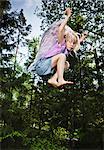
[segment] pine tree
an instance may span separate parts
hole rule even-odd
[[[25,114],[29,114],[26,108],[26,104],[24,104],[28,101],[27,96],[28,91],[30,87],[29,86],[27,91],[26,83],[23,82],[29,81],[28,80],[28,76],[17,68],[19,68],[19,66],[16,61],[17,57],[17,54],[18,46],[26,43],[27,42],[25,38],[30,32],[31,26],[26,24],[26,20],[23,13],[23,9],[19,12],[11,12],[10,10],[11,6],[9,1],[1,1],[0,4],[2,4],[3,9],[1,13],[0,24],[1,29],[0,32],[0,38],[1,36],[0,45],[0,53],[1,57],[0,62],[0,94],[1,102],[0,100],[2,112],[1,115],[1,124],[2,130],[1,145],[3,149],[9,149],[18,147],[22,147],[22,145],[24,134],[25,133],[21,132],[23,129],[27,127],[27,122],[29,122],[28,118],[27,119],[28,120],[25,124],[24,122],[26,119],[24,116]],[[13,138],[14,140],[16,142],[13,142]],[[20,140],[21,142],[18,141]]]

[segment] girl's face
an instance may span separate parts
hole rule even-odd
[[[66,45],[67,49],[71,50],[75,48],[77,40],[76,41],[76,37],[72,36],[71,37],[68,35],[66,35]]]
[[[75,48],[76,44],[73,39],[69,39],[71,40],[67,40],[66,43],[67,49],[71,50]]]

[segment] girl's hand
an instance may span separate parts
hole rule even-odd
[[[86,31],[82,33],[82,37],[85,38],[88,36],[88,31]]]
[[[72,13],[72,9],[68,8],[65,10],[65,14],[70,17]]]
[[[79,39],[80,43],[83,42],[88,35],[88,32],[86,30],[85,33],[84,31]]]

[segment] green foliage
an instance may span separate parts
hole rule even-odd
[[[69,133],[70,132],[66,131],[66,129],[59,127],[55,129],[54,128],[54,132],[53,130],[55,138],[59,140],[64,140],[68,138],[69,137]]]
[[[59,146],[58,145],[53,143],[51,140],[47,139],[43,139],[37,138],[39,139],[34,139],[34,141],[30,149],[31,150],[35,150],[33,149],[38,150],[60,150],[58,149],[63,150],[67,150],[67,147],[66,149],[63,145],[63,147]]]
[[[2,34],[2,40],[0,41],[1,51],[0,51],[2,56],[1,60],[1,78],[0,76],[1,88],[2,86],[0,93],[1,99],[0,103],[2,111],[1,114],[1,146],[4,149],[15,149],[46,150],[63,150],[75,148],[82,149],[92,149],[96,148],[101,149],[103,146],[102,142],[104,123],[104,103],[103,96],[104,98],[103,85],[103,65],[102,22],[103,17],[101,7],[102,9],[102,3],[95,1],[89,1],[87,4],[85,0],[83,1],[72,1],[72,4],[68,1],[68,6],[72,5],[74,9],[74,14],[69,23],[73,29],[80,31],[83,29],[88,29],[90,32],[89,36],[86,42],[81,47],[81,49],[78,53],[77,59],[71,57],[67,58],[73,63],[71,69],[65,73],[65,78],[69,80],[73,80],[75,84],[71,86],[66,86],[61,89],[56,89],[51,87],[46,84],[46,81],[38,82],[37,86],[34,86],[34,82],[29,75],[23,72],[22,68],[18,65],[15,60],[15,67],[13,63],[15,53],[14,48],[22,42],[24,42],[25,35],[29,33],[30,26],[26,26],[26,20],[23,14],[23,9],[19,13],[15,12],[10,13],[5,9],[1,22]],[[43,6],[42,7],[41,15],[44,17],[43,24],[45,23],[47,26],[53,22],[56,18],[60,18],[60,15],[62,15],[63,3],[57,3],[57,1],[49,1],[52,3],[45,3],[42,1]],[[36,54],[37,49],[39,45],[39,39],[37,38],[29,42],[30,59],[27,62],[27,66],[32,62]],[[92,9],[92,3],[97,12]],[[6,51],[10,52],[10,55],[4,52]],[[95,25],[99,23],[101,24],[101,26]],[[17,34],[17,38],[14,38]]]
[[[21,138],[21,137],[24,138],[26,136],[22,135],[24,134],[17,131],[14,131],[14,132],[7,134],[7,132],[5,136],[2,136],[1,140],[0,138],[0,141],[4,140],[8,138],[14,139],[14,137]],[[4,130],[4,129],[3,128],[3,130]],[[8,132],[8,129],[7,130]]]
[[[33,61],[35,58],[37,51],[39,47],[39,38],[33,38],[33,39],[28,41],[29,57],[25,64],[28,68],[29,66]]]
[[[0,2],[0,19],[2,17],[4,13],[11,9],[11,5],[9,1],[7,0],[3,1],[5,0],[1,1]]]

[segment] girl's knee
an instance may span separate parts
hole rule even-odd
[[[66,55],[64,53],[60,53],[62,54],[59,54],[59,58],[61,58],[66,59]]]
[[[57,55],[52,57],[52,59],[51,63],[52,67],[55,67],[57,64],[58,60],[66,61],[66,55],[62,53],[61,53]]]

